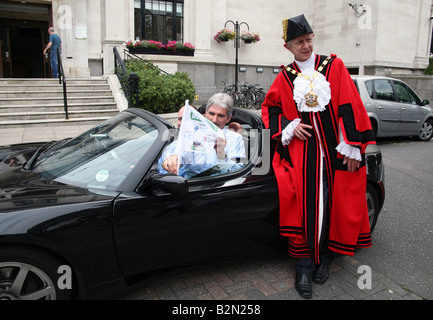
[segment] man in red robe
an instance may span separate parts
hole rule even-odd
[[[328,267],[336,253],[340,254],[353,255],[356,248],[371,246],[371,241],[366,199],[366,181],[365,150],[367,145],[375,143],[370,121],[356,88],[342,60],[333,55],[328,57],[313,54],[313,32],[303,14],[283,21],[284,45],[294,56],[295,61],[280,72],[268,92],[262,107],[262,118],[271,135],[277,142],[273,163],[279,190],[280,220],[280,234],[288,238],[290,255],[299,259],[295,265],[296,273],[295,288],[301,296],[308,298],[312,296],[312,280],[318,283],[324,283],[328,277]]]

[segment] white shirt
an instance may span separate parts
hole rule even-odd
[[[224,149],[226,154],[226,158],[221,160],[218,159],[215,150],[210,153],[202,153],[189,151],[185,153],[185,150],[181,156],[181,163],[178,174],[188,179],[219,164],[219,168],[218,174],[230,172],[238,170],[242,168],[244,164],[242,163],[236,162],[236,159],[245,159],[246,157],[245,148],[242,136],[241,135],[224,127],[223,132],[226,139],[226,144]],[[163,174],[168,173],[162,167],[163,161],[169,156],[175,154],[177,140],[171,143],[164,151],[158,162],[158,173]]]

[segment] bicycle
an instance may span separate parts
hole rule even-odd
[[[221,81],[224,85],[223,93],[231,94],[234,89],[234,85],[232,84],[227,84],[223,81]]]
[[[247,84],[249,83],[244,83],[246,92],[245,93],[245,105],[249,110],[253,107],[257,110],[261,108],[261,104],[262,104],[264,100],[266,95],[262,87],[259,86],[259,84],[253,85]]]
[[[227,84],[223,81],[224,86],[223,92],[228,94],[233,97],[235,107],[243,107],[249,109],[253,108],[260,109],[263,102],[265,98],[266,94],[263,90],[264,89],[258,85],[260,84],[252,85],[245,81],[239,86],[239,90],[237,92],[234,84]]]
[[[226,84],[223,80],[222,82],[224,83],[225,87],[223,90],[223,92],[229,94],[233,99],[235,108],[236,107],[242,107],[244,104],[245,97],[243,92],[240,91],[236,92],[236,89],[234,84]]]
[[[255,109],[259,110],[265,99],[266,95],[266,94],[263,90],[263,88],[257,85],[253,88],[255,88],[255,103],[254,105]]]

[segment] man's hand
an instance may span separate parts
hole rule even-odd
[[[162,165],[163,169],[164,169],[169,173],[177,174],[178,173],[178,169],[179,159],[178,155],[171,155],[165,159]]]
[[[215,145],[216,155],[217,153],[217,158],[221,160],[224,160],[226,156],[225,150],[226,140],[222,138],[217,138]]]
[[[304,141],[308,139],[308,138],[312,136],[308,131],[310,128],[310,130],[314,128],[313,127],[309,125],[301,123],[299,123],[299,125],[295,128],[294,133],[293,131],[295,137],[299,139]]]
[[[360,168],[360,161],[353,159],[349,158],[345,156],[343,161],[343,165],[347,164],[348,170],[349,172],[353,172]]]

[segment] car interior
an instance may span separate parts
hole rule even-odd
[[[234,108],[231,120],[227,125],[228,129],[242,135],[244,143],[246,159],[236,159],[236,161],[245,164],[242,168],[235,172],[225,173],[224,175],[230,175],[250,169],[252,165],[259,163],[261,155],[262,137],[262,132],[263,126],[259,116],[256,115],[239,108]],[[194,180],[200,178],[206,177],[207,179],[214,175],[218,170],[218,168],[212,168],[190,178]],[[198,108],[198,110],[201,114],[204,114],[206,109],[206,104]],[[150,171],[157,172],[157,163],[155,163]]]

